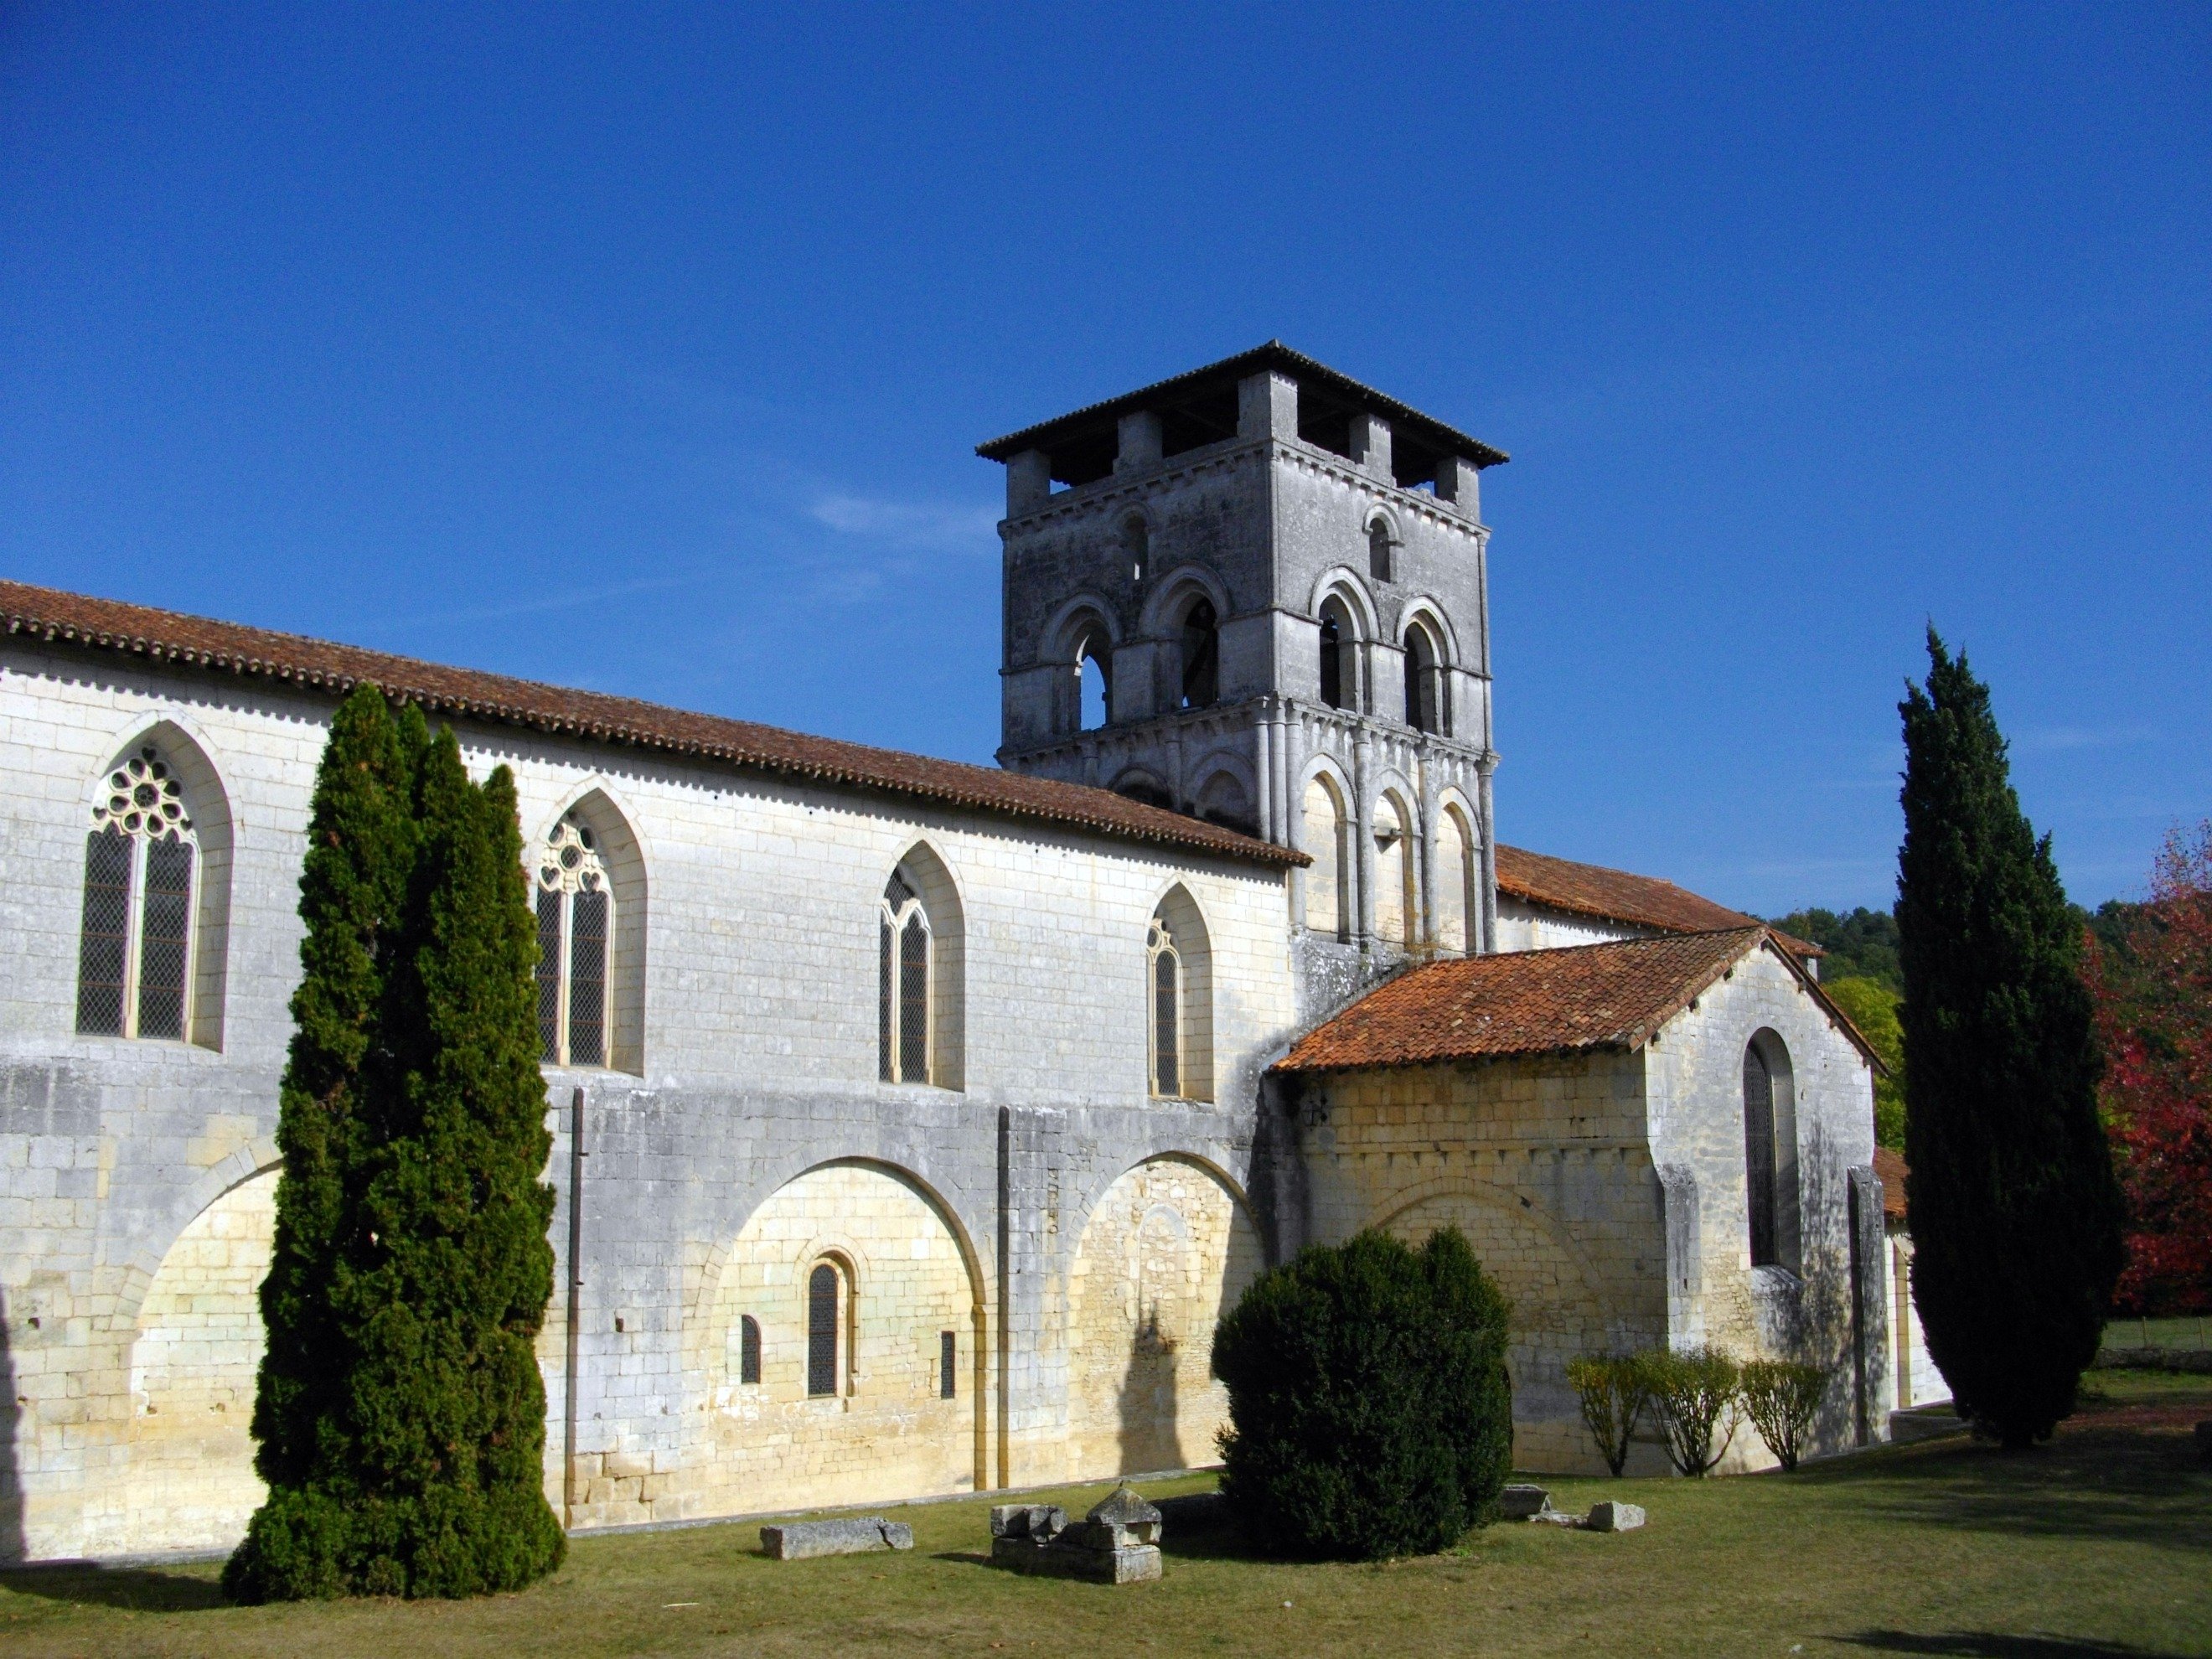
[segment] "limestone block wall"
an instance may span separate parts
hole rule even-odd
[[[1564,948],[1645,936],[1649,930],[1558,910],[1501,894],[1498,902],[1498,951],[1512,951]]]
[[[1911,1239],[1900,1223],[1891,1223],[1887,1230],[1888,1310],[1895,1405],[1899,1409],[1948,1401],[1952,1396],[1949,1385],[1931,1358],[1911,1291]]]
[[[586,1093],[578,1453],[591,1522],[726,1511],[772,1488],[771,1508],[975,1478],[975,1427],[947,1431],[919,1405],[882,1480],[811,1451],[763,1483],[760,1459],[729,1453],[712,1285],[758,1211],[793,1182],[828,1164],[870,1164],[917,1200],[908,1234],[863,1240],[871,1254],[957,1240],[985,1331],[972,1348],[988,1380],[953,1407],[979,1419],[988,1481],[1059,1476],[1069,1413],[1065,1300],[1074,1249],[1100,1193],[1148,1158],[1194,1158],[1241,1196],[1253,1178],[1256,1078],[1295,1020],[1283,878],[1267,869],[969,813],[670,762],[489,726],[460,733],[472,769],[514,766],[527,841],[575,805],[627,830],[637,865],[618,884],[618,971],[638,975],[633,1069],[549,1072],[556,1247],[566,1255],[568,1094]],[[273,1167],[276,1097],[297,969],[296,885],[309,793],[331,703],[186,670],[82,659],[9,642],[0,664],[0,921],[11,961],[0,994],[0,1558],[150,1549],[208,1541],[247,1503],[243,1443],[217,1432],[191,1454],[204,1491],[127,1516],[140,1479],[184,1443],[132,1396],[142,1322],[167,1262],[197,1260],[202,1237],[230,1239],[240,1186]],[[157,728],[221,793],[231,837],[221,1013],[197,1043],[77,1036],[74,1011],[86,835],[97,784],[117,754]],[[945,1086],[877,1081],[877,908],[890,870],[921,845],[945,874],[939,938],[956,965]],[[1145,933],[1155,905],[1179,885],[1200,917],[1212,997],[1212,1101],[1154,1102],[1147,1093]],[[192,1385],[208,1401],[251,1392],[242,1253],[221,1291],[191,1292],[191,1314],[231,1333]],[[549,1389],[548,1493],[563,1490],[565,1298],[556,1294],[539,1352]],[[642,944],[624,957],[619,933],[642,909]]]
[[[1666,1330],[1665,1239],[1644,1127],[1641,1055],[1595,1053],[1557,1057],[1344,1073],[1307,1082],[1297,1097],[1310,1238],[1334,1243],[1377,1224],[1414,1243],[1443,1224],[1459,1226],[1512,1304],[1516,1467],[1563,1474],[1601,1469],[1563,1376],[1565,1361],[1580,1353],[1627,1351],[1660,1342]]]
[[[1872,1072],[1864,1058],[1771,946],[1753,951],[1662,1031],[1646,1049],[1652,1161],[1662,1170],[1686,1172],[1694,1188],[1695,1259],[1679,1264],[1693,1283],[1669,1334],[1677,1345],[1708,1340],[1739,1354],[1796,1358],[1834,1368],[1828,1401],[1816,1426],[1818,1449],[1843,1449],[1856,1439],[1862,1357],[1869,1431],[1882,1434],[1892,1401],[1879,1209],[1873,1215],[1874,1250],[1861,1246],[1863,1302],[1854,1309],[1851,1171],[1870,1171],[1873,1151]],[[1743,1066],[1746,1046],[1761,1031],[1773,1034],[1788,1073],[1777,1067],[1776,1115],[1785,1267],[1752,1267],[1744,1129]],[[1771,1461],[1748,1426],[1736,1440],[1731,1466],[1761,1467]]]

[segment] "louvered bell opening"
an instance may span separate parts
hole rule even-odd
[[[1180,1095],[1178,977],[1176,957],[1164,950],[1155,957],[1155,1048],[1156,1067],[1155,1092],[1165,1097]]]
[[[832,1267],[823,1263],[814,1269],[810,1278],[807,1383],[809,1397],[831,1396],[837,1392],[836,1364],[838,1302],[837,1273]]]
[[[149,842],[146,854],[137,1031],[141,1037],[175,1039],[183,1037],[192,849],[190,844],[173,836]]]
[[[930,936],[918,913],[909,918],[902,933],[900,954],[900,1073],[903,1080],[924,1083],[929,1079],[927,1020]]]
[[[579,891],[572,899],[568,1046],[569,1065],[595,1066],[605,1064],[605,1042],[610,903],[605,891]]]
[[[91,1035],[120,1035],[122,1030],[129,919],[129,893],[132,843],[120,830],[108,829],[93,832],[88,836],[85,882],[82,903],[77,1031]]]
[[[543,1062],[551,1064],[561,1063],[559,1012],[561,967],[561,916],[563,896],[559,892],[540,891],[537,900],[538,939],[540,953],[536,970],[538,994],[538,1019]]]

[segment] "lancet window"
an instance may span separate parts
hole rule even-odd
[[[884,1082],[932,1082],[931,1054],[933,937],[927,914],[916,890],[901,872],[895,871],[884,889],[879,915],[879,1076]]]
[[[540,957],[537,970],[538,1025],[544,1064],[594,1067],[607,1065],[610,970],[614,927],[614,900],[605,860],[591,829],[571,815],[560,819],[546,839],[535,868],[537,920]]]
[[[1182,965],[1180,953],[1164,921],[1155,915],[1151,924],[1147,949],[1151,1071],[1151,1092],[1158,1097],[1179,1097],[1183,1094],[1182,1011]]]
[[[1771,1069],[1757,1042],[1747,1045],[1743,1063],[1743,1092],[1751,1263],[1754,1267],[1778,1265],[1778,1220],[1774,1088]]]
[[[183,1039],[188,1035],[200,847],[174,770],[156,746],[148,744],[118,764],[106,780],[88,837],[82,914],[77,1024],[79,1033],[153,1039]]]
[[[807,1394],[811,1397],[834,1396],[840,1393],[838,1365],[842,1277],[836,1267],[826,1261],[817,1264],[809,1277],[808,1297]]]

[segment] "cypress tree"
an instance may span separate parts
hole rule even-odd
[[[1909,1220],[1915,1247],[1913,1291],[1932,1358],[1953,1388],[1957,1411],[2014,1449],[2045,1437],[2074,1408],[2079,1377],[2094,1357],[2122,1259],[2122,1201],[2095,1108],[2101,1066],[2089,996],[2079,973],[2081,930],[2063,895],[2047,836],[2039,841],[2020,808],[1987,690],[1929,629],[1929,674],[1899,705],[1906,750],[1897,914],[1903,975]]]
[[[272,1343],[255,1420],[271,1494],[225,1572],[226,1589],[246,1601],[362,1593],[451,1596],[516,1588],[558,1565],[566,1541],[541,1492],[544,1401],[533,1349],[551,1289],[551,1189],[538,1180],[549,1150],[534,1018],[535,933],[526,901],[513,783],[504,767],[481,789],[471,783],[449,729],[432,742],[413,708],[396,725],[356,695],[326,754],[315,820],[351,811],[350,860],[310,858],[302,890],[310,921],[309,991],[295,1002],[297,1089],[288,1072],[285,1185],[299,1194],[280,1218],[279,1258],[264,1293]]]

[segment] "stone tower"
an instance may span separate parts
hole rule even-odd
[[[978,453],[1005,464],[1002,764],[1012,769],[1111,788],[1308,852],[1315,863],[1293,880],[1298,945],[1318,1005],[1409,955],[1492,948],[1495,911],[1491,783],[1493,765],[1485,527],[1479,509],[1478,474],[1505,454],[1272,341],[1266,346],[981,445]]]

